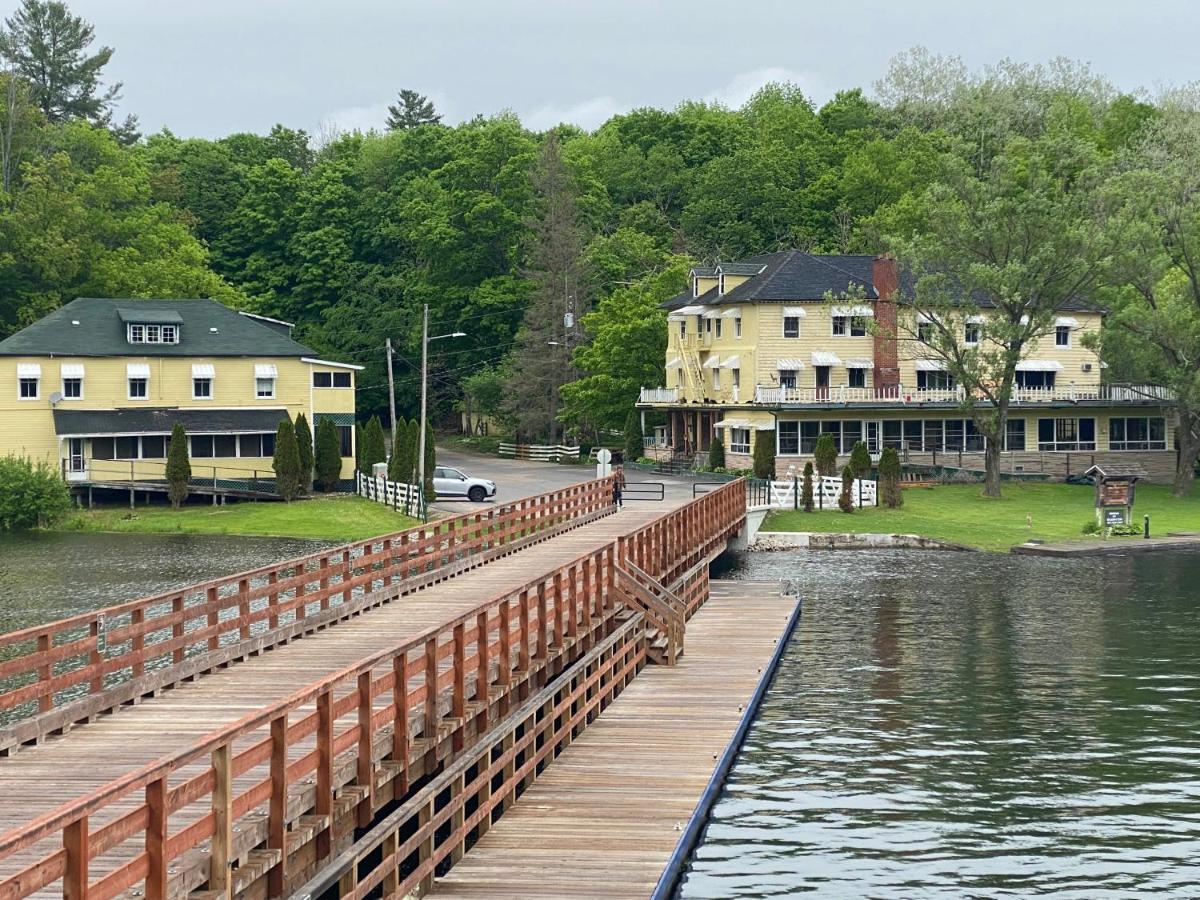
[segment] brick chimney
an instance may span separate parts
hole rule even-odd
[[[898,318],[897,314],[898,272],[896,261],[889,253],[873,259],[872,281],[879,297],[875,300],[874,369],[874,382],[877,391],[893,389],[899,384],[898,349],[897,338]]]

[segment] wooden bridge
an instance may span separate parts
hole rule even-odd
[[[740,481],[693,500],[685,493],[614,514],[609,480],[601,480],[24,630],[0,639],[0,900],[32,896],[164,898],[275,897],[320,890],[356,898],[381,888],[390,896],[427,891],[477,844],[483,854],[494,822],[499,836],[517,799],[588,729],[648,664],[666,687],[641,689],[674,714],[674,728],[701,727],[691,776],[671,814],[695,805],[698,774],[712,770],[711,747],[729,738],[732,709],[745,699],[791,608],[774,589],[710,604],[709,564],[744,523],[746,494]],[[753,638],[698,625],[711,620],[751,629]],[[715,727],[707,710],[723,690],[728,701]]]

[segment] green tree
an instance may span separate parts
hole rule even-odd
[[[303,495],[309,492],[313,483],[314,473],[314,444],[312,431],[304,414],[300,412],[295,419],[294,428],[298,457],[298,465],[299,493]]]
[[[756,478],[769,480],[775,478],[775,433],[773,429],[768,431],[758,431],[754,433],[753,462],[753,470]]]
[[[363,454],[361,467],[368,473],[372,471],[375,464],[386,461],[387,457],[386,442],[382,425],[378,416],[372,416],[363,430]]]
[[[404,484],[411,484],[411,474],[413,466],[412,447],[409,426],[405,419],[402,417],[397,420],[393,440],[393,447],[388,468],[388,480]]]
[[[872,464],[869,451],[865,442],[859,441],[854,444],[850,456],[849,465],[859,483],[858,506],[862,507],[862,482],[870,472]]]
[[[424,491],[427,504],[437,498],[433,483],[433,475],[436,464],[436,450],[434,429],[431,422],[427,420],[425,431],[425,442],[423,450],[424,456]],[[416,441],[420,442],[419,427],[416,431]]]
[[[837,472],[837,447],[831,434],[826,432],[819,436],[814,449],[814,460],[816,469],[821,478],[833,477]],[[819,506],[823,509],[824,490],[822,485],[822,489],[818,491],[818,498]]]
[[[839,508],[845,513],[852,513],[855,507],[853,492],[854,473],[849,464],[843,467],[841,475],[841,489],[839,494],[838,503]]]
[[[644,455],[643,436],[641,428],[640,416],[637,410],[631,408],[628,413],[624,424],[624,460],[628,462],[634,462]]]
[[[365,429],[361,422],[356,422],[354,426],[355,436],[355,465],[357,470],[361,472],[370,472],[366,462],[366,455],[367,447],[365,439]]]
[[[802,505],[805,512],[813,513],[814,503],[814,471],[812,461],[806,461],[803,472],[802,495]]]
[[[489,366],[472,373],[463,379],[462,386],[464,399],[463,408],[469,433],[486,434],[486,422],[502,413],[503,408],[505,376],[501,370],[494,366]]]
[[[27,458],[12,456],[0,457],[0,531],[25,530],[52,523],[66,513],[71,503],[69,490],[57,469],[44,461],[34,462]]]
[[[286,503],[296,499],[300,491],[300,470],[299,453],[293,422],[285,417],[278,425],[272,467],[275,473],[276,492]]]
[[[166,475],[168,486],[168,497],[174,509],[179,509],[189,493],[189,483],[192,473],[189,459],[187,438],[183,426],[179,423],[174,423],[172,430],[167,454]]]
[[[387,128],[392,131],[415,128],[420,126],[440,123],[442,117],[436,113],[433,103],[427,97],[409,89],[402,89],[399,93],[397,103],[388,106]]]
[[[330,418],[323,418],[318,423],[314,458],[316,482],[320,490],[327,493],[334,490],[339,484],[341,472],[340,441],[337,427]]]
[[[882,451],[878,468],[882,498],[888,508],[900,508],[903,504],[903,498],[900,484],[901,472],[901,465],[898,453],[894,448],[888,447]]]
[[[708,463],[711,468],[715,469],[724,467],[726,462],[725,455],[725,450],[722,433],[718,432],[713,437],[710,444],[708,459]]]

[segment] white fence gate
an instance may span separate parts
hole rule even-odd
[[[386,505],[396,510],[402,510],[411,515],[420,514],[421,493],[417,486],[392,482],[382,475],[368,475],[358,471],[357,476],[357,492],[360,496]]]
[[[802,498],[796,493],[803,491],[803,477],[792,480],[770,481],[770,504],[771,508],[792,509],[803,507]],[[841,493],[842,481],[839,477],[827,476],[813,479],[813,496],[814,510],[828,509],[838,509],[838,499]],[[861,506],[878,506],[877,482],[873,480],[857,480],[852,481],[851,494],[856,507],[860,505],[860,490],[861,488]]]

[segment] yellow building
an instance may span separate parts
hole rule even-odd
[[[163,478],[168,437],[176,421],[186,429],[195,479],[271,479],[275,432],[282,418],[304,413],[314,429],[322,419],[331,419],[340,431],[344,479],[354,476],[355,373],[362,367],[317,359],[311,350],[291,338],[291,324],[232,310],[212,300],[137,300],[80,298],[0,342],[0,455],[20,455],[52,461],[70,482],[83,484]]]
[[[893,446],[910,462],[982,468],[983,439],[963,407],[963,392],[924,341],[929,324],[910,308],[893,259],[863,255],[817,255],[792,249],[692,271],[688,290],[668,302],[668,339],[663,386],[643,388],[639,406],[667,412],[666,447],[685,457],[707,450],[716,431],[723,431],[728,467],[749,467],[757,433],[774,433],[779,474],[803,467],[821,433],[832,433],[843,456],[861,439],[873,454]],[[1111,456],[1143,464],[1155,480],[1170,481],[1175,466],[1174,433],[1165,391],[1152,386],[1115,385],[1102,381],[1102,363],[1083,338],[1102,327],[1102,314],[1081,304],[1060,310],[1052,332],[1019,361],[1003,459],[1005,471],[1080,472]],[[961,322],[964,346],[982,339],[991,309],[982,304]]]

